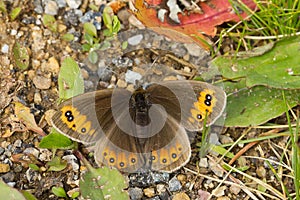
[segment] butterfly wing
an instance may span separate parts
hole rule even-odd
[[[200,131],[203,127],[204,120],[206,117],[206,124],[210,125],[216,121],[220,117],[224,110],[226,103],[226,95],[222,89],[212,85],[208,83],[197,81],[167,81],[159,83],[150,85],[146,90],[150,93],[151,101],[154,103],[158,103],[162,105],[168,112],[172,116],[176,119],[179,119],[180,123],[187,129],[191,131]],[[176,106],[181,110],[173,110]]]

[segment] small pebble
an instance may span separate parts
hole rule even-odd
[[[45,13],[51,15],[57,15],[58,13],[58,6],[56,2],[57,1],[48,1],[46,5],[45,6]]]
[[[165,185],[161,184],[157,184],[156,187],[156,189],[159,195],[160,194],[166,192],[166,188]]]
[[[145,196],[150,197],[154,197],[155,195],[155,189],[153,188],[145,188],[143,191],[145,195]]]
[[[43,8],[41,4],[41,1],[37,0],[34,0],[33,3],[34,7],[34,11],[39,14],[42,14],[43,12]]]
[[[263,178],[267,177],[266,176],[266,170],[263,166],[259,166],[256,170],[256,172],[258,176],[258,177]]]
[[[169,190],[172,192],[180,190],[182,187],[181,183],[180,182],[177,178],[178,177],[173,177],[169,182]]]
[[[188,44],[184,44],[184,45],[187,49],[190,55],[197,57],[199,57],[201,54],[201,48],[199,48],[199,46],[193,43],[186,43]]]
[[[57,4],[59,8],[63,8],[66,7],[66,1],[64,0],[56,0]]]
[[[14,147],[21,147],[22,145],[22,141],[19,139],[17,139],[14,143]]]
[[[152,178],[153,176],[153,180],[155,183],[168,182],[170,174],[168,173],[163,173],[165,172],[159,173],[161,172],[155,172],[154,174],[153,172]]]
[[[127,84],[124,80],[120,79],[117,81],[117,86],[120,88],[126,88],[127,86]]]
[[[172,200],[190,200],[189,196],[185,193],[181,192],[182,193],[178,193],[173,196]]]
[[[99,81],[109,82],[111,80],[112,76],[112,70],[110,68],[106,67],[99,67],[97,71],[98,77],[99,77]]]
[[[208,162],[207,158],[200,158],[199,167],[206,168],[208,167]]]
[[[129,70],[128,69],[125,75],[125,80],[128,84],[129,83],[135,84],[137,82],[135,81],[140,81],[142,79],[142,75],[136,72]]]
[[[237,186],[233,185],[231,185],[229,189],[230,189],[230,192],[236,195],[238,195],[241,190],[241,188]]]
[[[1,49],[1,52],[5,54],[7,54],[9,51],[9,45],[5,44],[4,43]]]
[[[143,195],[143,192],[141,188],[135,187],[133,188],[129,188],[128,191],[129,195],[131,200],[138,200],[142,199]]]
[[[213,190],[212,192],[214,196],[219,197],[220,197],[225,195],[225,191],[227,188],[227,186],[222,186],[220,187],[219,187]]]
[[[40,93],[39,92],[35,92],[37,93],[34,93],[34,103],[39,104],[42,102],[42,98]]]
[[[79,166],[78,161],[76,157],[77,156],[71,155],[65,155],[67,156],[63,156],[62,159],[67,161],[67,163],[71,165],[74,172],[77,172],[79,170]]]
[[[70,8],[76,9],[79,8],[79,7],[82,3],[82,1],[80,0],[66,0],[66,2]]]
[[[219,177],[223,177],[224,171],[223,173],[222,169],[219,168],[216,164],[212,163],[208,164],[210,165],[210,169],[214,172],[213,173]]]
[[[8,182],[13,182],[15,179],[16,174],[13,172],[9,172],[4,174],[0,177],[4,180],[3,181],[7,183]]]
[[[233,143],[233,139],[230,137],[226,135],[220,135],[220,141],[222,144]]]
[[[38,158],[40,153],[38,149],[37,151],[37,149],[33,147],[28,147],[30,148],[26,148],[23,152],[25,154],[30,154],[36,157],[37,158]]]
[[[10,167],[9,164],[0,163],[0,173],[5,173],[10,171]]]
[[[143,35],[142,34],[138,34],[138,35],[133,36],[129,38],[128,39],[128,44],[134,46],[138,45],[142,40],[143,39]]]
[[[51,86],[51,80],[52,79],[41,76],[36,76],[33,78],[33,82],[36,87],[36,88],[41,89],[49,89]]]

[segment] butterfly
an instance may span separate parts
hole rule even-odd
[[[191,156],[191,148],[189,138],[186,130],[191,131],[199,131],[203,128],[205,120],[206,125],[210,125],[216,121],[223,113],[226,103],[226,95],[222,89],[205,82],[195,81],[165,81],[158,83],[153,83],[144,87],[140,87],[133,92],[120,88],[100,90],[82,94],[67,100],[60,104],[58,110],[52,118],[52,124],[59,132],[76,141],[85,144],[95,144],[94,160],[100,165],[105,165],[116,168],[121,171],[131,173],[147,169],[158,171],[173,172],[186,164],[189,160]]]

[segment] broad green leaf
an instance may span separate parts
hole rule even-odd
[[[39,146],[40,148],[57,149],[70,149],[74,148],[74,143],[67,137],[59,133],[54,129],[52,129],[51,133],[43,138],[40,143]]]
[[[49,30],[53,32],[57,32],[58,25],[56,19],[55,20],[54,16],[46,14],[44,15],[43,16],[43,22],[44,26],[48,28]]]
[[[0,182],[0,189],[1,199],[10,200],[26,200],[25,198],[20,192],[4,183],[1,179]]]
[[[63,160],[61,160],[61,158],[57,156],[54,156],[56,157],[52,157],[54,158],[46,164],[49,166],[50,166],[48,170],[49,171],[61,171],[67,167],[67,162]]]
[[[88,55],[89,62],[90,61],[92,64],[96,64],[98,60],[98,55],[95,51],[91,51]]]
[[[285,112],[286,108],[283,98],[282,91],[285,95],[289,106],[293,107],[300,103],[300,90],[281,90],[267,87],[263,86],[256,86],[252,88],[240,87],[242,84],[241,82],[239,87],[234,83],[224,83],[226,91],[237,91],[233,93],[227,92],[228,96],[227,101],[225,126],[232,127],[230,126],[244,127],[253,126],[261,124],[281,115]]]
[[[60,99],[64,100],[83,93],[84,91],[84,82],[79,68],[76,62],[70,57],[69,57],[65,59],[62,63],[58,78],[59,95]]]
[[[120,172],[115,169],[109,169],[108,167],[104,167],[102,168],[95,169],[90,167],[90,171],[86,172],[83,176],[83,179],[80,180],[80,187],[81,193],[84,198],[88,198],[92,200],[114,199],[123,200],[128,200],[129,198],[128,194],[124,191],[122,190],[127,187],[127,186],[124,179]]]
[[[16,66],[22,70],[24,70],[28,68],[29,64],[29,54],[26,47],[21,46],[18,42],[16,42],[13,47],[12,52],[13,50],[13,58],[16,65]]]
[[[19,7],[17,7],[13,9],[10,14],[10,17],[12,21],[16,19],[19,15],[22,9]]]
[[[74,35],[70,33],[67,33],[63,35],[62,38],[62,39],[66,41],[70,41],[74,40]]]
[[[237,59],[221,57],[217,58],[213,61],[213,65],[217,66],[222,76],[228,79],[236,80],[237,79],[246,79],[246,87],[252,87],[258,85],[263,85],[274,88],[293,89],[300,89],[300,64],[299,60],[300,50],[300,37],[293,37],[276,43],[274,48],[270,51],[260,56],[253,57],[245,59]]]
[[[108,35],[106,36],[110,35],[108,34],[113,32],[113,18],[114,14],[112,8],[108,6],[106,6],[103,11],[103,20],[104,24],[107,28],[109,30],[106,34]]]
[[[53,193],[54,194],[58,197],[68,198],[66,197],[68,197],[64,189],[65,188],[59,187],[54,187],[56,186],[52,187],[52,189],[51,189]]]
[[[0,11],[5,14],[7,13],[6,5],[5,4],[3,0],[0,0]]]
[[[84,31],[85,33],[91,36],[97,37],[97,32],[96,28],[92,23],[88,22],[87,22],[83,24]]]
[[[23,190],[21,191],[24,196],[26,199],[27,200],[37,200],[30,192]]]

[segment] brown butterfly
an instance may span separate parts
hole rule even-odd
[[[170,172],[174,171],[185,165],[189,160],[191,153],[190,141],[185,129],[192,131],[198,131],[202,129],[205,118],[207,126],[213,123],[220,117],[225,107],[226,101],[226,96],[223,90],[217,87],[207,83],[196,81],[166,81],[164,82],[151,84],[145,87],[141,87],[133,92],[123,89],[108,89],[91,92],[79,95],[67,100],[60,105],[57,113],[53,116],[52,121],[53,125],[59,132],[76,141],[86,144],[95,144],[95,160],[99,165],[104,164],[118,169],[125,172],[135,172],[143,169],[147,169]]]

